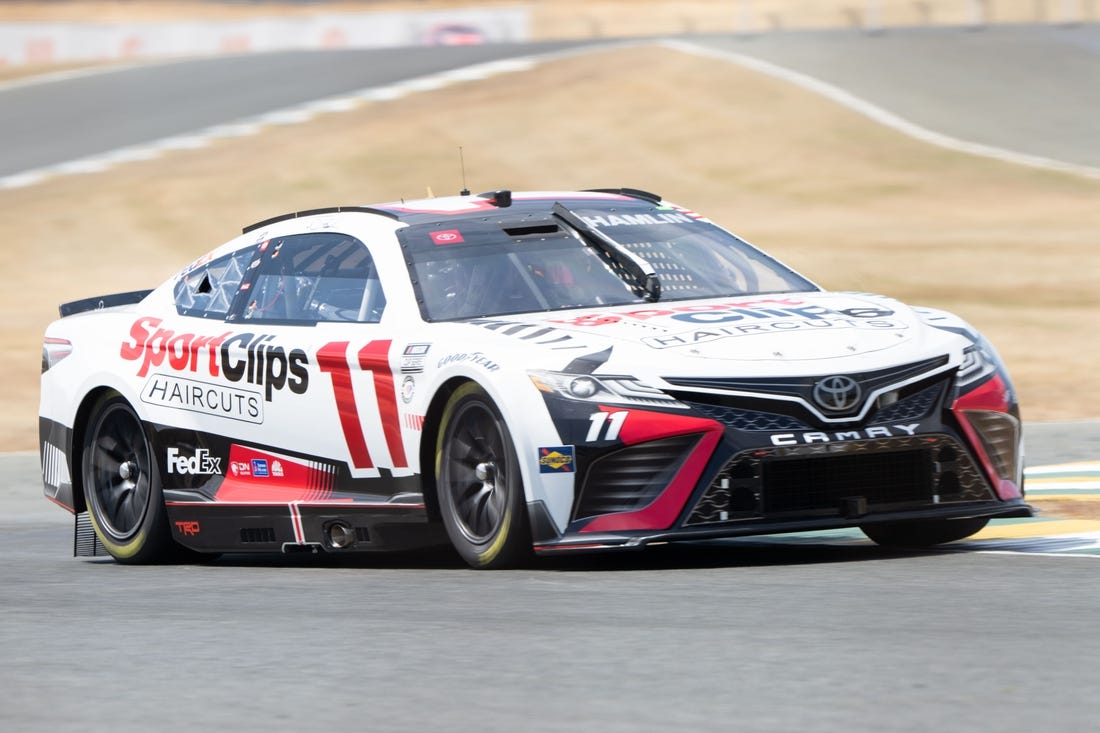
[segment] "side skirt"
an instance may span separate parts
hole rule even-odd
[[[290,502],[285,504],[170,501],[166,503],[173,538],[180,544],[199,552],[291,552],[296,551],[357,552],[413,549],[448,543],[442,524],[430,522],[424,504],[387,504],[351,505],[345,502]]]

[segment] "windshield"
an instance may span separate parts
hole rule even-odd
[[[586,241],[582,234],[560,218],[530,216],[517,221],[484,218],[451,220],[411,226],[398,231],[425,319],[432,321],[647,302],[644,289],[606,252]],[[616,213],[581,207],[571,209],[591,230],[595,228],[650,265],[660,280],[661,301],[818,290],[815,286],[776,261],[714,225],[664,207],[640,208],[640,214]]]

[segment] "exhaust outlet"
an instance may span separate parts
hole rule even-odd
[[[327,527],[327,538],[331,546],[336,549],[345,549],[353,545],[356,540],[356,535],[354,529],[348,525],[342,522],[335,522]]]

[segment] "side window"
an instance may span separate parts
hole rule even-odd
[[[182,315],[221,319],[225,318],[237,293],[253,253],[252,247],[230,254],[201,265],[184,274],[175,286],[174,295],[177,312]]]
[[[332,321],[375,323],[381,318],[386,302],[373,261],[367,248],[361,241],[349,236],[331,233],[293,235],[275,239],[261,246],[262,254],[255,277],[247,287],[235,309],[238,320],[311,323]]]

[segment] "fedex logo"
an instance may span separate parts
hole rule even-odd
[[[199,448],[193,456],[181,455],[179,450],[175,448],[168,448],[166,458],[167,470],[169,474],[194,475],[215,475],[221,473],[220,463],[222,458],[212,456],[208,450]]]

